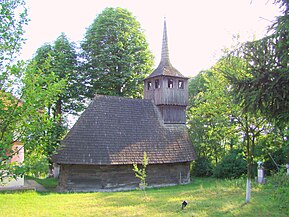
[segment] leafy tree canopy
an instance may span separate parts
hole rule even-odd
[[[60,115],[64,113],[69,114],[67,113],[75,114],[78,112],[83,110],[83,106],[82,102],[84,98],[83,94],[84,94],[83,86],[81,81],[82,77],[78,70],[78,65],[76,49],[74,43],[70,42],[67,37],[63,32],[56,40],[53,44],[45,44],[37,49],[36,53],[33,59],[36,63],[36,67],[38,68],[48,76],[53,72],[58,78],[66,80],[66,84],[63,88],[63,90],[59,95],[57,100],[50,107],[54,112],[54,116]],[[47,67],[46,61],[49,60],[51,66]]]
[[[284,127],[288,126],[289,120],[289,84],[289,51],[289,4],[287,0],[278,0],[277,2],[283,10],[283,14],[277,18],[275,23],[271,27],[272,34],[262,39],[255,41],[246,43],[241,46],[235,51],[231,55],[238,58],[242,58],[245,62],[248,71],[247,76],[241,78],[235,75],[234,71],[228,74],[228,78],[232,81],[233,87],[239,101],[243,106],[245,111],[251,111],[253,114],[259,111],[270,120],[280,126]]]
[[[0,90],[8,88],[10,79],[11,79],[9,70],[8,66],[12,64],[14,60],[21,48],[22,44],[25,40],[22,36],[24,33],[23,26],[27,25],[29,20],[27,17],[27,10],[25,6],[25,0],[12,0],[10,1],[6,0],[2,0],[0,7],[0,21],[1,19],[0,26]]]
[[[7,178],[14,178],[19,175],[23,175],[27,170],[26,164],[16,163],[11,162],[12,157],[16,155],[19,151],[11,149],[16,142],[22,143],[25,150],[25,159],[35,153],[36,148],[41,154],[50,143],[50,136],[48,133],[52,126],[52,122],[45,109],[55,98],[60,92],[64,83],[53,73],[48,76],[43,76],[43,72],[39,71],[34,64],[26,64],[22,62],[15,62],[15,58],[20,50],[24,40],[23,35],[24,32],[23,27],[27,24],[28,20],[24,1],[20,0],[11,0],[9,1],[3,0],[0,6],[0,15],[1,19],[0,26],[0,121],[0,180]]]
[[[119,8],[106,8],[102,13],[97,16],[93,23],[88,29],[83,42],[81,46],[83,50],[83,57],[85,61],[83,70],[86,72],[86,84],[88,88],[87,96],[91,97],[96,93],[100,94],[133,97],[142,97],[143,87],[143,80],[148,73],[152,71],[153,59],[139,22],[133,17],[132,13],[125,9]]]

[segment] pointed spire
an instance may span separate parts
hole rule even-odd
[[[146,79],[147,79],[158,76],[172,76],[185,78],[178,70],[174,68],[170,62],[169,58],[168,41],[167,34],[166,19],[164,19],[163,39],[162,43],[162,47],[161,60],[158,66]]]
[[[161,58],[161,62],[169,62],[169,55],[168,44],[167,31],[166,22],[166,18],[164,18],[164,25],[163,34],[162,49]]]

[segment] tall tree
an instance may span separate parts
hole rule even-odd
[[[283,15],[277,17],[276,21],[270,28],[272,34],[262,39],[244,44],[238,49],[234,53],[235,56],[244,58],[246,61],[249,74],[245,77],[236,77],[233,72],[228,76],[232,83],[240,102],[243,104],[245,110],[254,113],[259,111],[268,118],[278,125],[284,128],[288,127],[289,119],[289,94],[288,96],[289,88],[289,68],[288,70],[289,62],[289,5],[288,0],[276,0],[275,3],[280,4],[280,6],[283,10]]]
[[[143,80],[148,73],[152,71],[153,59],[152,55],[149,49],[144,34],[139,23],[128,10],[120,8],[106,8],[102,13],[97,16],[93,23],[88,29],[83,42],[81,46],[83,50],[83,57],[85,61],[83,70],[86,72],[86,84],[88,88],[87,96],[91,97],[96,93],[101,94],[122,96],[135,97],[142,97],[143,87]]]
[[[27,65],[22,62],[16,62],[15,60],[25,39],[23,38],[24,28],[28,21],[27,12],[24,1],[20,0],[1,1],[0,12],[1,21],[0,24],[0,113],[0,181],[4,178],[14,178],[19,175],[23,175],[27,169],[24,165],[11,163],[11,158],[19,152],[12,149],[14,142],[21,142],[24,146],[26,156],[31,155],[37,147],[41,153],[47,147],[48,143],[47,133],[51,126],[51,120],[47,114],[45,107],[53,101],[55,96],[61,89],[62,83],[57,80],[55,74],[44,78],[43,74],[37,71],[33,64]],[[45,84],[44,86],[39,84]]]
[[[56,40],[53,44],[45,44],[41,47],[37,49],[36,53],[33,59],[36,63],[36,67],[37,67],[48,75],[52,73],[58,76],[58,78],[66,80],[66,84],[63,88],[63,91],[59,94],[58,99],[48,108],[53,110],[53,115],[56,117],[61,116],[64,114],[77,114],[77,112],[82,111],[83,107],[82,103],[84,98],[83,93],[82,76],[78,69],[78,65],[76,49],[74,44],[70,42],[63,32]],[[49,59],[50,61],[50,67],[47,67],[46,61]]]
[[[191,137],[195,146],[198,150],[200,157],[207,157],[211,159],[216,163],[223,158],[227,151],[237,146],[234,141],[238,140],[239,135],[235,135],[236,124],[232,120],[232,112],[235,108],[232,104],[232,99],[229,92],[227,81],[217,69],[219,63],[208,71],[201,72],[193,79],[191,79],[189,85],[190,107],[188,111],[189,116],[188,120],[189,128],[191,132]]]
[[[244,76],[247,71],[246,65],[242,59],[232,58],[223,58],[213,67],[209,71],[201,73],[198,77],[190,82],[196,81],[200,88],[197,92],[194,88],[190,88],[196,95],[191,97],[192,106],[189,111],[190,118],[188,122],[192,138],[194,143],[201,153],[201,157],[205,155],[213,158],[216,162],[224,157],[226,153],[233,148],[240,148],[244,151],[247,163],[247,179],[248,187],[246,201],[250,202],[250,183],[253,173],[252,169],[254,162],[255,147],[258,143],[260,137],[265,129],[270,126],[266,120],[258,114],[243,113],[240,105],[235,103],[234,93],[232,92],[231,83],[225,76],[229,71],[240,77]]]
[[[223,59],[223,63],[219,69],[223,76],[227,78],[231,94],[231,104],[237,108],[233,114],[233,120],[238,124],[238,128],[241,132],[243,137],[243,149],[245,152],[247,164],[247,174],[246,197],[246,203],[250,202],[251,196],[251,179],[253,175],[253,171],[252,170],[254,162],[255,149],[259,139],[263,132],[267,130],[267,134],[272,128],[271,125],[265,117],[261,115],[259,111],[257,111],[254,113],[250,112],[246,109],[244,109],[244,104],[240,103],[236,98],[235,92],[232,88],[233,83],[232,82],[228,75],[234,74],[234,76],[242,79],[247,78],[250,74],[250,70],[248,66],[248,62],[242,58],[230,55]]]
[[[40,72],[47,76],[55,75],[57,79],[66,80],[62,88],[62,92],[58,93],[57,97],[47,108],[49,114],[54,120],[54,124],[49,133],[50,137],[50,146],[47,146],[45,153],[48,158],[50,171],[53,169],[52,165],[53,163],[51,158],[59,144],[66,130],[66,125],[65,118],[69,113],[74,115],[83,110],[84,106],[83,102],[84,98],[83,94],[84,90],[82,83],[82,76],[78,69],[78,63],[76,49],[74,43],[70,42],[63,32],[55,41],[53,44],[45,44],[37,50],[33,60]]]

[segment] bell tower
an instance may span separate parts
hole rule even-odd
[[[166,20],[165,19],[164,23],[162,46],[161,60],[158,66],[148,77],[144,79],[144,99],[151,99],[154,103],[159,109],[161,113],[163,120],[165,124],[186,124],[186,107],[188,104],[188,78],[183,76],[178,70],[174,68],[170,62],[169,55],[167,33]]]

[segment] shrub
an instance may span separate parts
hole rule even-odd
[[[48,175],[49,169],[48,163],[49,164],[47,157],[42,154],[39,154],[35,152],[33,153],[29,153],[29,155],[26,155],[25,158],[25,167],[26,171],[25,175],[27,175],[35,177],[45,177]]]
[[[217,164],[214,170],[214,177],[221,178],[228,178],[233,179],[241,177],[242,175],[246,173],[247,169],[246,162],[243,157],[242,150],[232,150]]]
[[[281,167],[280,171],[276,173],[272,174],[272,175],[269,180],[268,183],[267,187],[272,189],[273,190],[272,199],[279,201],[279,208],[282,209],[288,209],[289,205],[289,199],[288,201],[289,195],[289,175],[286,174],[285,165],[283,168]]]
[[[138,168],[138,165],[137,164],[133,164],[133,171],[135,172],[135,176],[140,180],[139,186],[141,190],[145,191],[147,186],[146,178],[147,178],[146,168],[148,164],[148,158],[146,152],[144,152],[144,154],[142,164],[142,168]]]
[[[287,158],[286,157],[287,150],[285,148],[281,148],[271,153],[271,157],[268,152],[266,156],[265,154],[265,160],[263,166],[265,168],[267,175],[270,175],[276,173],[278,170],[276,164],[279,166],[286,163]],[[274,161],[272,159],[273,157]],[[275,164],[274,162],[275,160]]]
[[[192,167],[192,175],[199,177],[208,177],[212,175],[213,167],[210,161],[207,157],[199,157],[193,162]]]

